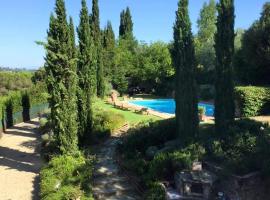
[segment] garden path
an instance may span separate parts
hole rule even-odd
[[[39,194],[39,172],[42,164],[39,152],[40,141],[40,137],[37,133],[37,129],[39,125],[38,118],[26,123],[21,123],[7,130],[7,132],[3,136],[0,141],[0,200],[34,200],[39,199],[38,192]]]
[[[100,200],[135,200],[142,199],[138,195],[135,189],[127,177],[123,175],[116,161],[116,148],[120,138],[118,138],[128,130],[127,125],[114,134],[111,138],[104,143],[96,152],[97,159],[97,163],[95,165],[94,179],[93,186],[93,190],[95,199]]]

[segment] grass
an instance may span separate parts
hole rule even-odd
[[[155,116],[147,115],[143,115],[135,113],[130,111],[126,111],[114,108],[112,105],[108,104],[101,100],[97,99],[96,100],[94,104],[94,107],[100,108],[108,111],[112,111],[116,113],[122,114],[127,122],[131,125],[134,125],[144,121],[154,121],[163,120],[160,118]]]

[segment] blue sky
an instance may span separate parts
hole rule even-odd
[[[44,61],[44,51],[41,47],[36,45],[34,41],[44,41],[46,38],[46,31],[48,27],[50,13],[53,12],[55,0],[6,0],[1,2],[0,13],[0,66],[6,66],[23,68],[36,67],[43,65]],[[134,34],[139,41],[144,41],[149,42],[159,40],[169,42],[172,38],[172,28],[175,18],[175,12],[178,0],[99,0],[101,19],[101,25],[103,28],[107,20],[111,20],[116,33],[118,36],[119,17],[121,10],[128,6],[131,8],[134,24]],[[236,14],[236,28],[247,28],[251,25],[253,21],[259,18],[263,4],[268,0],[235,0]],[[196,24],[197,19],[204,0],[190,0],[190,16],[192,21],[194,34],[197,31]],[[80,8],[80,0],[66,0],[67,11],[74,19],[77,26],[79,19],[78,19]],[[91,0],[88,0],[89,9],[91,9]]]

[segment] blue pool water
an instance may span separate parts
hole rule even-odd
[[[129,101],[129,103],[149,108],[153,110],[154,110],[165,113],[175,114],[175,101],[172,99],[156,99],[154,100],[139,100]],[[213,116],[214,114],[214,105],[210,104],[200,103],[199,104],[200,107],[204,107],[206,111],[206,115],[209,116]]]

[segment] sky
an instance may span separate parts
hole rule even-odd
[[[49,18],[54,9],[55,0],[2,0],[0,8],[0,66],[19,68],[38,68],[44,64],[44,57],[45,53],[43,47],[37,45],[34,41],[46,41],[46,32],[48,28]],[[109,19],[111,21],[116,35],[118,35],[120,16],[120,12],[128,6],[130,7],[134,24],[134,34],[137,40],[150,43],[158,40],[168,42],[172,40],[173,31],[172,27],[175,20],[175,12],[177,9],[177,4],[178,0],[99,0],[101,24],[102,29]],[[235,0],[236,28],[242,28],[247,29],[255,20],[259,18],[264,3],[270,0]],[[200,10],[204,2],[209,0],[190,0],[189,8],[192,25],[193,33],[196,34],[197,30],[196,22],[198,18]],[[80,4],[80,0],[65,0],[68,14],[74,18],[75,25],[77,26],[79,21]],[[88,0],[89,11],[91,9],[91,0]]]

